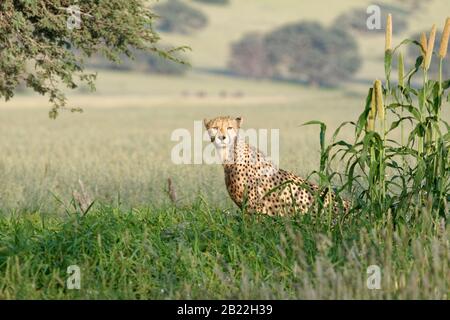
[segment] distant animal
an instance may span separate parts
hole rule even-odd
[[[332,212],[336,214],[340,211],[349,211],[349,201],[337,201],[335,193],[329,189],[319,190],[318,186],[290,172],[276,168],[273,162],[269,161],[265,155],[256,148],[250,145],[240,138],[239,133],[243,121],[242,117],[233,118],[228,116],[221,116],[210,120],[204,119],[204,124],[208,132],[211,141],[215,146],[224,169],[226,188],[231,198],[238,207],[245,210],[249,213],[257,213],[282,216],[292,214],[296,212],[307,213],[320,196],[323,208],[329,208],[332,203]]]

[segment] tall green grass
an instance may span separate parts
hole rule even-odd
[[[320,216],[307,215],[290,218],[272,218],[245,215],[239,212],[227,212],[211,207],[200,199],[192,205],[180,208],[171,207],[144,208],[125,211],[115,207],[99,206],[82,217],[76,210],[70,211],[68,218],[56,218],[46,214],[0,216],[0,299],[207,299],[230,298],[277,299],[448,299],[450,284],[450,256],[449,243],[450,229],[444,221],[423,212],[418,212],[413,226],[403,224],[395,226],[392,215],[386,215],[374,223],[364,217],[352,218],[351,222],[332,229]],[[81,290],[68,290],[66,286],[68,265],[79,265],[81,272]],[[381,289],[369,290],[366,285],[368,265],[378,265],[381,270]]]
[[[395,217],[395,221],[410,221],[416,211],[447,218],[449,213],[448,203],[450,199],[450,124],[440,116],[446,104],[450,80],[442,80],[442,67],[445,56],[439,53],[440,79],[429,79],[427,72],[432,58],[436,27],[432,28],[426,49],[418,41],[406,40],[392,50],[388,38],[385,53],[385,80],[383,85],[378,79],[368,93],[365,106],[357,121],[343,122],[333,134],[330,142],[326,147],[324,140],[326,127],[324,123],[315,121],[308,124],[321,124],[321,166],[318,175],[329,185],[333,182],[342,186],[338,191],[343,192],[353,200],[353,212],[378,218],[390,213]],[[404,74],[404,66],[400,50],[407,45],[418,46],[418,53],[422,52],[408,73]],[[396,84],[391,80],[392,59],[399,54],[399,77]],[[353,141],[340,138],[340,130],[346,126],[353,126],[355,136]],[[347,163],[343,171],[338,171],[332,167],[336,161]],[[393,137],[400,127],[402,137],[399,142]],[[413,85],[422,82],[421,86]]]

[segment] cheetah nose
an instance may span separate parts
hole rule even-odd
[[[222,141],[226,139],[226,136],[223,135],[218,137],[220,141],[221,139]]]

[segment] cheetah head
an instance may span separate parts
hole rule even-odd
[[[235,142],[238,136],[239,130],[243,121],[241,117],[234,118],[230,117],[217,117],[210,120],[204,119],[204,124],[207,130],[210,137],[212,143],[218,148],[226,148],[232,146]]]

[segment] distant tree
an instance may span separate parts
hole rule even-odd
[[[241,40],[232,44],[231,49],[231,59],[229,62],[229,67],[231,71],[238,75],[258,78],[271,77],[270,66],[268,59],[263,35],[258,33],[250,33],[245,35]]]
[[[178,0],[170,0],[153,7],[159,17],[157,25],[157,28],[162,31],[184,34],[189,34],[206,26],[208,22],[207,18],[201,11],[194,8],[189,5]]]
[[[421,49],[417,46],[409,46],[406,57],[407,57],[408,61],[407,61],[410,65],[414,65],[416,58],[421,55]],[[438,78],[439,63],[437,58],[433,58],[428,73],[431,76],[436,79]],[[443,63],[442,73],[444,79],[450,79],[450,63]],[[435,51],[439,50],[439,44],[442,36],[442,32],[437,30],[436,35],[436,40]],[[408,38],[420,42],[421,31]],[[425,30],[425,32],[428,38],[430,30]]]
[[[340,28],[347,31],[352,31],[364,34],[381,34],[385,32],[386,18],[389,12],[393,15],[394,24],[393,33],[398,34],[406,30],[408,26],[407,20],[409,12],[406,10],[399,7],[385,4],[377,4],[381,9],[380,29],[368,29],[367,22],[369,15],[366,11],[366,8],[359,8],[348,11],[340,15],[335,19],[333,24],[336,28]]]
[[[173,58],[172,54],[156,47],[159,37],[153,29],[154,15],[146,6],[144,0],[80,0],[76,2],[68,0],[49,1],[35,0],[20,1],[10,0],[1,0],[0,5],[0,97],[9,100],[14,96],[15,89],[24,83],[38,93],[48,96],[52,106],[50,117],[56,117],[59,109],[66,106],[67,100],[62,90],[62,85],[74,90],[81,82],[94,87],[95,75],[85,73],[84,66],[85,59],[98,52],[109,60],[117,61],[121,55],[131,56],[134,49],[148,51],[169,58]]]
[[[192,1],[204,3],[211,4],[226,5],[230,3],[230,0],[194,0]]]
[[[232,54],[229,65],[231,70],[236,73],[245,76],[270,78],[275,79],[297,81],[320,85],[335,85],[340,81],[350,78],[357,70],[361,63],[356,42],[349,34],[342,30],[332,28],[328,29],[315,22],[303,22],[284,26],[262,36],[251,35],[245,37],[239,42],[232,45]]]

